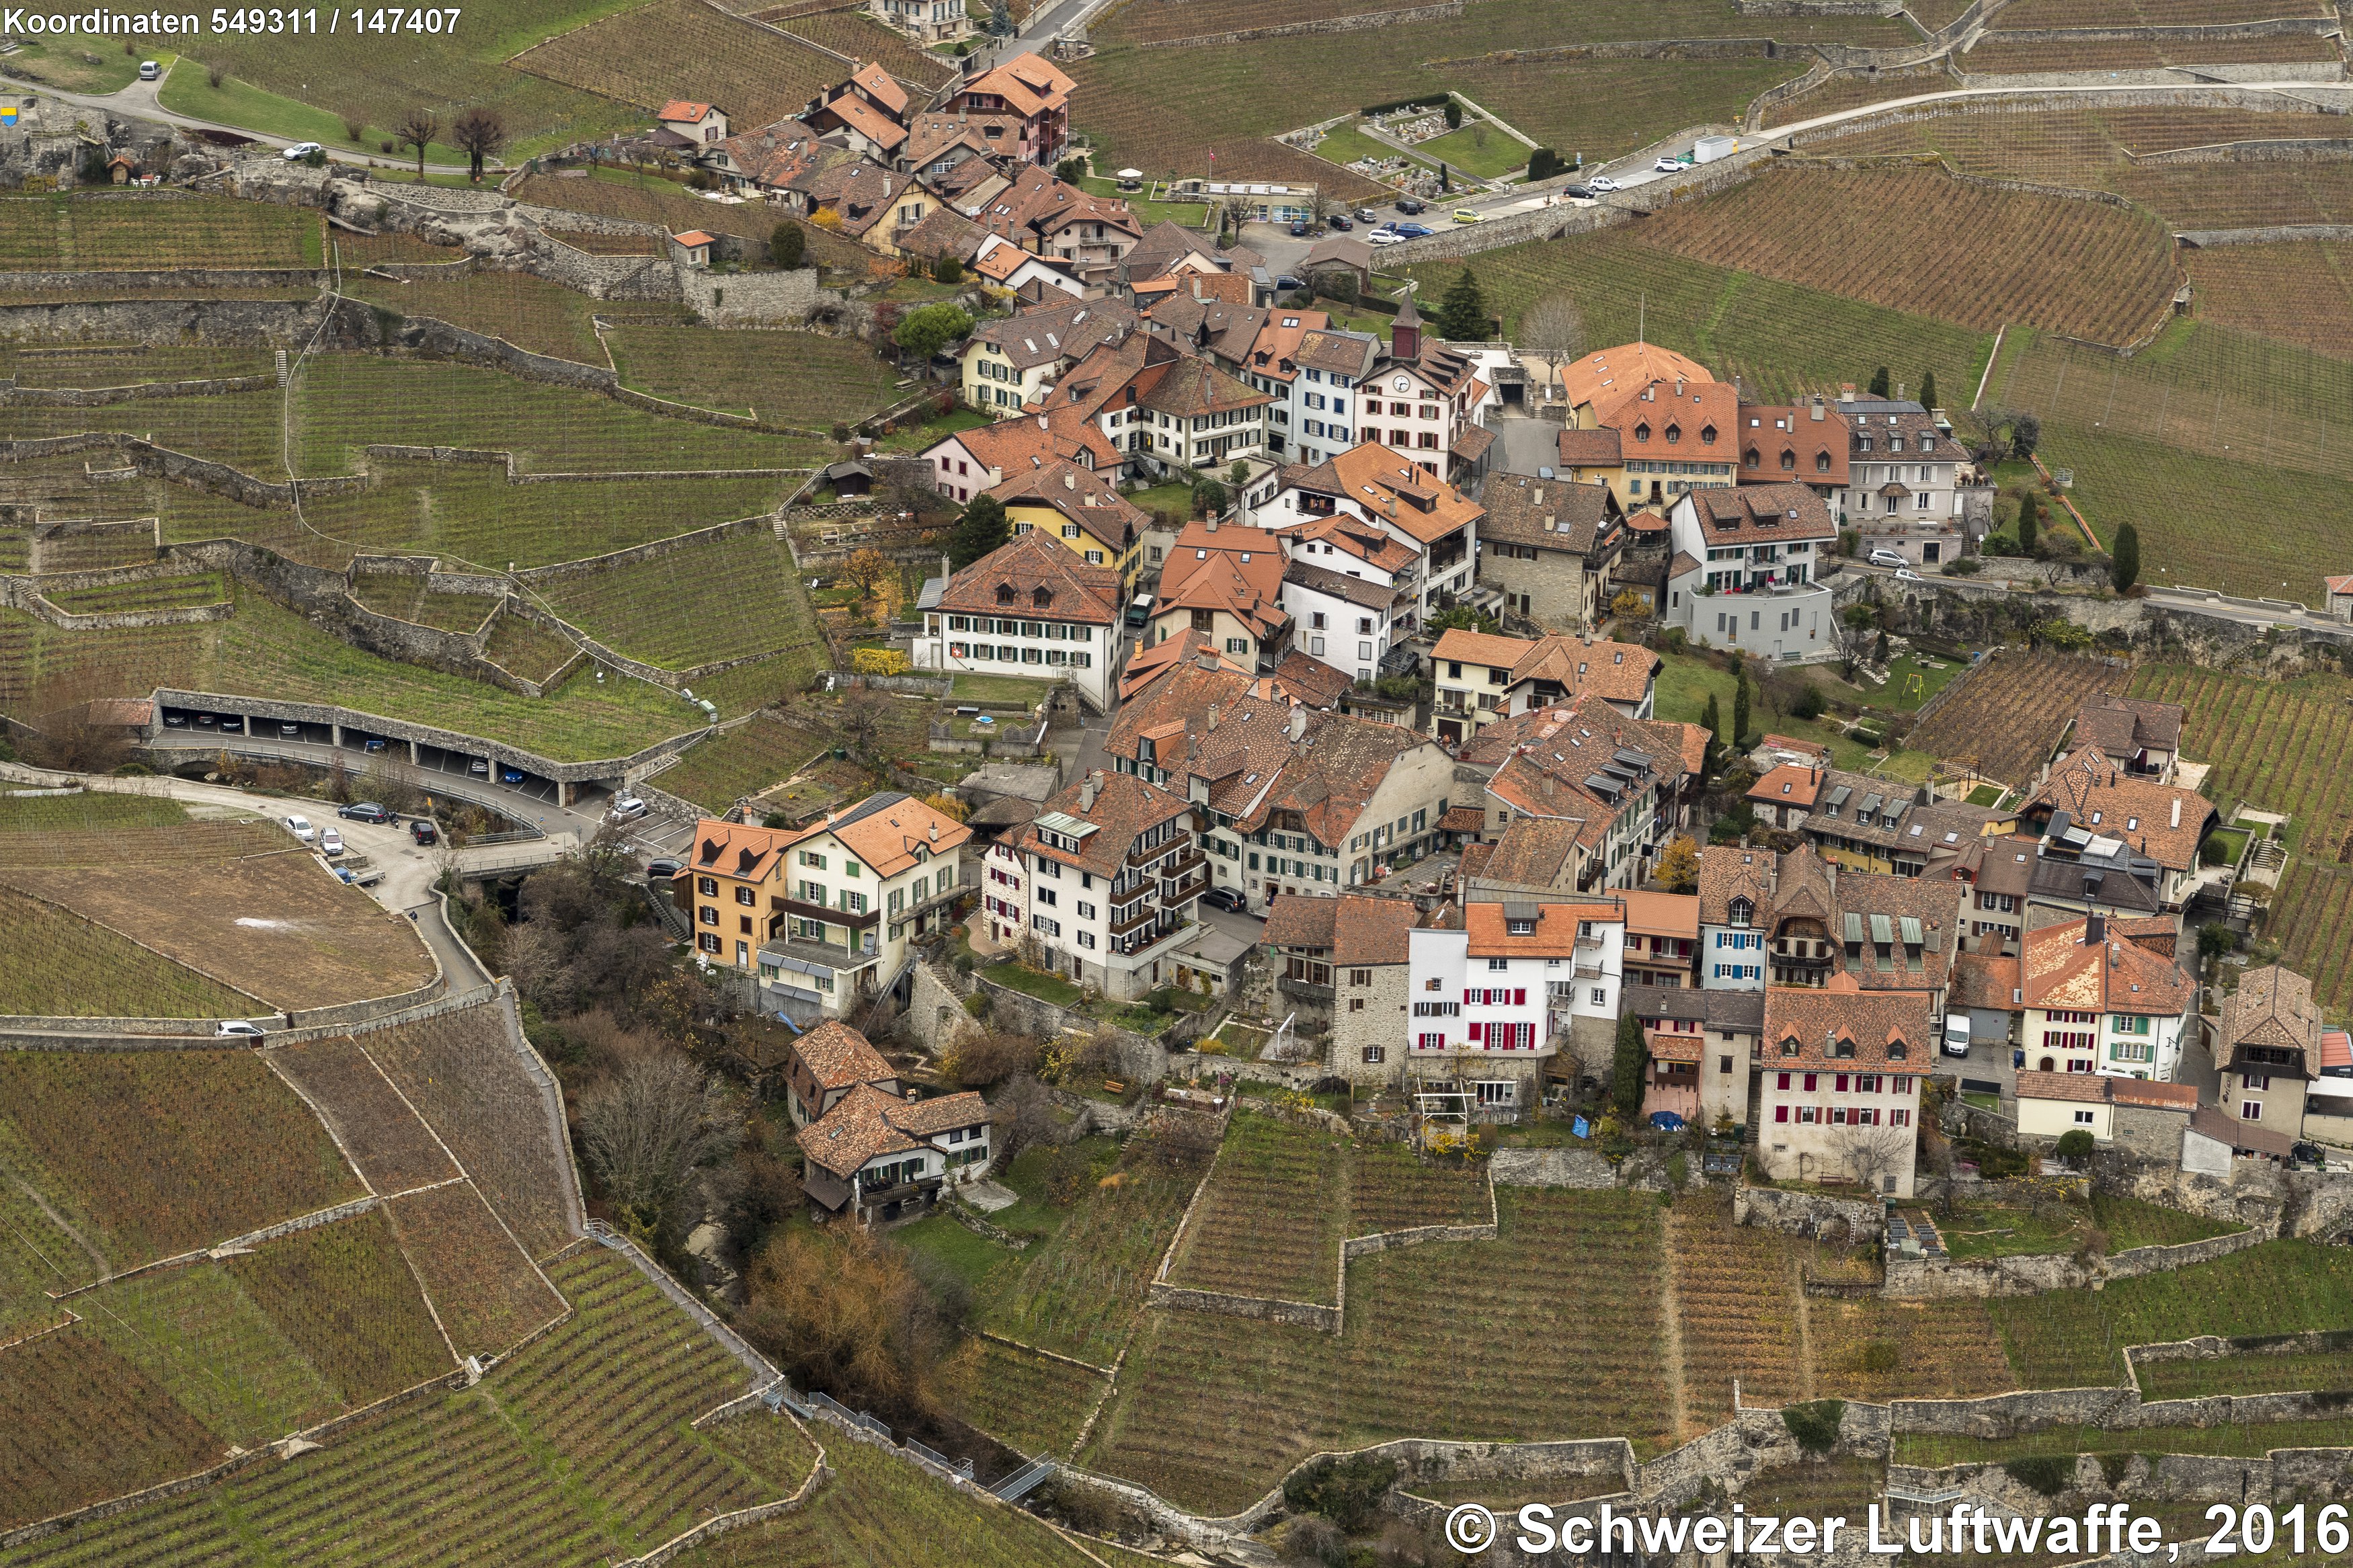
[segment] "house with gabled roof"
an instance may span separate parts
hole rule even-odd
[[[1579,784],[1590,764],[1587,749],[1602,742],[1648,758],[1653,786],[1651,832],[1640,853],[1647,858],[1675,832],[1688,825],[1692,806],[1705,776],[1706,731],[1695,725],[1629,718],[1614,705],[1589,695],[1563,700],[1492,722],[1455,750],[1459,772],[1492,777],[1515,757],[1558,774],[1562,781]],[[1511,826],[1514,813],[1491,793],[1480,820],[1467,825],[1467,830],[1493,837]],[[1577,737],[1579,746],[1564,746],[1567,736]]]
[[[959,890],[958,852],[972,835],[964,826],[904,794],[886,791],[798,829],[770,829],[709,817],[699,821],[686,864],[673,882],[673,898],[692,924],[699,958],[757,974],[760,985],[778,1001],[835,1016],[903,977],[910,939],[939,927]]]
[[[1189,629],[1209,639],[1209,645],[1247,670],[1270,672],[1292,642],[1293,620],[1284,600],[1287,563],[1280,542],[1265,531],[1224,524],[1211,518],[1188,523],[1175,542],[1162,573],[1146,632],[1145,646],[1154,646]]]
[[[1036,408],[1092,422],[1131,475],[1155,478],[1187,470],[1220,471],[1229,460],[1254,457],[1263,448],[1265,410],[1273,400],[1162,337],[1133,331],[1118,341],[1101,343],[1039,395]]]
[[[2041,859],[2049,875],[2036,878],[2034,899],[2062,908],[2107,907],[2134,916],[2182,910],[2209,878],[2225,876],[2227,868],[2201,868],[2200,845],[2221,822],[2214,805],[2198,792],[2129,773],[2109,756],[2096,740],[2079,741],[2073,752],[2052,767],[2042,785],[2018,808],[2021,823],[2042,837]],[[2154,902],[2126,884],[2141,880]],[[2067,874],[2080,868],[2080,882]]]
[[[657,112],[655,118],[659,126],[691,143],[698,150],[713,146],[726,140],[729,134],[729,124],[727,113],[714,104],[691,100],[669,100]]]
[[[1836,649],[1835,606],[1817,575],[1837,541],[1838,526],[1821,498],[1801,482],[1778,482],[1687,491],[1673,501],[1667,516],[1674,562],[1663,618],[1708,647],[1736,648],[1752,656],[1782,661],[1832,652]]]
[[[1985,518],[1972,511],[1973,498],[1983,494],[1988,516],[1991,494],[1978,480],[1967,453],[1924,406],[1915,401],[1841,397],[1838,409],[1849,425],[1849,485],[1837,495],[1842,523],[1860,530],[1865,548],[1895,548],[1915,564],[1933,565],[1959,557],[1973,525],[1981,527]]]
[[[1455,775],[1453,764],[1435,743],[1398,726],[1314,709],[1295,698],[1278,679],[1179,662],[1123,703],[1104,747],[1115,768],[1186,795],[1203,814],[1213,885],[1233,889],[1256,911],[1284,892],[1333,898],[1345,889],[1378,881],[1438,848]]]
[[[1844,973],[1819,988],[1767,986],[1761,1047],[1762,1072],[1757,1155],[1769,1179],[1855,1184],[1875,1198],[1913,1196],[1921,1085],[1935,1068],[1938,1025],[1926,994],[1907,991],[1866,992]]]
[[[1642,984],[1630,966],[1624,995],[1625,1011],[1641,1022],[1647,1061],[1641,1115],[1664,1110],[1682,1116],[1687,1124],[1713,1129],[1727,1119],[1736,1127],[1746,1125],[1753,1066],[1758,1058],[1765,1001],[1764,991],[1716,991]]]
[[[2274,963],[2241,973],[2236,990],[2223,997],[2209,1039],[2211,1060],[2221,1075],[2221,1108],[2241,1139],[2253,1132],[2282,1142],[2302,1137],[2311,1081],[2320,1075],[2325,1024],[2309,979]],[[2279,1153],[2284,1149],[2257,1145],[2258,1152]]]
[[[801,1184],[818,1219],[848,1216],[862,1225],[897,1220],[934,1205],[944,1190],[986,1173],[990,1151],[990,1111],[978,1092],[964,1091],[923,1099],[913,1088],[900,1095],[870,1082],[859,1082],[819,1118],[795,1133],[803,1159]]]
[[[2126,776],[2169,785],[2175,784],[2187,709],[2179,704],[2136,700],[2097,691],[2084,699],[2064,738],[2054,750],[2045,772],[2087,747],[2094,748]]]
[[[1099,711],[1108,709],[1116,670],[1124,590],[1117,570],[1087,563],[1082,554],[1033,529],[952,575],[935,602],[923,610],[923,626],[913,644],[913,663],[919,669],[1068,680],[1082,700]]]
[[[2119,1144],[2144,1156],[2173,1162],[2180,1153],[2183,1134],[2199,1108],[2195,1086],[2097,1074],[2049,1073],[2023,1068],[2016,1074],[2015,1095],[2018,1133],[2021,1140],[2054,1141],[2073,1131],[2087,1131],[2099,1145]]]
[[[787,1110],[796,1126],[806,1126],[829,1111],[859,1084],[871,1084],[895,1098],[901,1091],[896,1072],[861,1033],[837,1018],[828,1018],[795,1037],[787,1047],[785,1074]]]
[[[1114,1000],[1129,1000],[1175,982],[1175,952],[1196,933],[1196,901],[1207,887],[1207,861],[1195,833],[1196,809],[1184,795],[1154,784],[1134,773],[1097,769],[1055,795],[1013,845],[1029,872],[1029,931],[1045,955],[1046,967]]]
[[[1746,484],[1797,482],[1809,486],[1835,510],[1841,506],[1849,482],[1849,429],[1845,416],[1822,395],[1794,405],[1760,405],[1743,402],[1738,405],[1739,437],[1738,483]]]
[[[2021,940],[2021,973],[2023,1010],[2021,1039],[2026,1068],[2042,1072],[2112,1075],[2171,1081],[2179,1075],[2184,1033],[2195,1016],[2196,984],[2176,963],[2110,931],[2104,916],[2091,916],[2028,931]]]
[[[1628,539],[1623,509],[1607,487],[1509,473],[1491,476],[1482,489],[1479,578],[1503,589],[1504,609],[1553,630],[1591,630],[1608,613],[1614,574]]]
[[[868,0],[867,10],[877,19],[920,46],[927,47],[954,43],[974,34],[978,27],[964,0]]]
[[[1017,472],[987,493],[1004,505],[1015,535],[1034,531],[1056,541],[1092,566],[1106,567],[1119,574],[1123,598],[1134,593],[1142,552],[1142,539],[1153,520],[1119,493],[1110,477],[1067,460],[1058,459],[1024,472]]]
[[[1042,407],[989,425],[953,433],[923,450],[920,457],[933,465],[936,490],[961,504],[1005,482],[1008,478],[1060,460],[1100,472],[1116,472],[1120,456],[1082,409]]]
[[[1067,74],[1035,52],[1024,52],[958,84],[942,107],[952,111],[1004,115],[1017,120],[1021,128],[1018,156],[1027,163],[1050,165],[1060,158],[1069,135],[1069,100],[1076,83]]]
[[[1432,649],[1436,698],[1432,712],[1433,733],[1448,743],[1465,743],[1496,721],[1582,697],[1597,697],[1627,718],[1648,719],[1654,713],[1659,657],[1639,645],[1593,637],[1554,635],[1533,640],[1450,627]]]
[[[1312,468],[1293,465],[1282,468],[1271,489],[1247,500],[1241,514],[1258,526],[1284,533],[1343,515],[1375,528],[1418,557],[1411,574],[1412,606],[1400,629],[1413,631],[1426,626],[1436,597],[1468,594],[1473,579],[1483,509],[1473,500],[1399,451],[1365,440]],[[1400,581],[1396,568],[1384,569],[1393,584]]]
[[[1620,1004],[1625,914],[1617,900],[1581,900],[1557,896],[1472,900],[1409,932],[1410,1002],[1408,1066],[1417,1093],[1461,1096],[1463,1110],[1485,1120],[1508,1120],[1539,1101],[1541,1079],[1565,1049],[1590,1068],[1607,1054]]]

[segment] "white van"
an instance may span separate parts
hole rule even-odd
[[[138,68],[138,79],[143,81],[153,81],[160,79],[162,73],[160,64],[153,60],[142,61]]]
[[[1970,1019],[1967,1014],[1947,1015],[1944,1022],[1943,1050],[1945,1055],[1951,1058],[1967,1058],[1969,1053],[1971,1036]]]

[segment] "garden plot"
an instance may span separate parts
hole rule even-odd
[[[76,1235],[119,1269],[201,1247],[362,1196],[362,1188],[307,1107],[249,1051],[174,1051],[130,1053],[0,1053],[0,1165],[39,1193]]]
[[[571,1240],[565,1194],[575,1182],[566,1151],[556,1144],[543,1095],[505,1033],[498,1003],[492,1002],[360,1036],[368,1053],[465,1168],[486,1200],[533,1257],[543,1258]]]
[[[1270,1117],[1244,1114],[1235,1118],[1167,1279],[1171,1285],[1211,1291],[1330,1304],[1335,1300],[1341,1237],[1347,1231],[1347,1153],[1330,1132],[1300,1129]]]

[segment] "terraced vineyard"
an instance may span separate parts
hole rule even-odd
[[[1081,1458],[1089,1467],[1145,1484],[1181,1505],[1221,1514],[1248,1504],[1304,1455],[1409,1434],[1473,1440],[1623,1435],[1646,1447],[1670,1442],[1661,1286],[1664,1263],[1658,1205],[1633,1194],[1514,1190],[1504,1194],[1501,1240],[1425,1245],[1352,1261],[1345,1336],[1188,1311],[1156,1311],[1124,1366],[1120,1388]],[[1466,1312],[1461,1288],[1472,1270],[1482,1285],[1475,1308]]]
[[[248,1050],[107,1054],[0,1053],[0,1160],[36,1189],[117,1269],[202,1247],[364,1195],[361,1188],[309,1110]],[[105,1137],[104,1129],[127,1125],[165,1130],[169,1136]]]
[[[47,595],[59,609],[75,614],[140,611],[186,607],[227,603],[231,595],[227,578],[216,573],[198,573],[193,574],[77,589],[50,590]],[[152,555],[152,548],[142,545],[142,553]]]
[[[764,528],[681,548],[649,560],[542,583],[536,594],[551,611],[617,652],[667,668],[682,669],[755,652],[795,651],[815,669],[820,640],[804,595],[793,591],[795,574],[788,549]]]
[[[844,75],[837,58],[771,30],[686,0],[652,0],[553,38],[512,58],[512,68],[601,96],[648,113],[679,96],[727,105],[732,121],[750,130],[792,116]]]
[[[1590,342],[1632,342],[1639,336],[1696,358],[1724,381],[1739,374],[1753,396],[1781,398],[1860,378],[1880,363],[1897,368],[1907,383],[1932,371],[1941,386],[1974,387],[1991,347],[1991,333],[1845,299],[1820,289],[1680,257],[1645,244],[1625,230],[1483,251],[1470,265],[1509,338],[1527,308],[1548,296],[1566,293],[1579,307]],[[1407,269],[1427,299],[1440,297],[1462,268],[1452,262],[1429,262]]]
[[[2098,692],[2122,691],[2131,673],[2124,666],[2040,649],[2021,652],[2006,648],[1988,655],[1914,731],[1907,744],[1946,761],[1973,763],[1978,774],[2019,788],[2028,785],[2057,745],[2085,699]]]
[[[397,1197],[385,1205],[395,1232],[415,1268],[453,1352],[459,1357],[499,1355],[559,1315],[565,1306],[470,1183],[463,1182]]]
[[[762,711],[743,723],[691,749],[678,764],[664,770],[655,780],[659,787],[716,813],[728,809],[741,796],[759,793],[809,763],[833,742],[831,736],[816,732],[773,711]]]
[[[1775,1232],[1735,1225],[1727,1206],[1710,1195],[1679,1202],[1667,1215],[1665,1239],[1677,1305],[1676,1329],[1681,1338],[1685,1436],[1694,1436],[1730,1418],[1736,1381],[1744,1400],[1752,1405],[1790,1404],[1806,1397],[1795,1250],[1788,1238]]]
[[[1230,1129],[1169,1275],[1169,1283],[1185,1288],[1333,1304],[1341,1236],[1349,1232],[1343,1195],[1346,1189],[1346,1159],[1335,1138],[1258,1115],[1238,1115]]]
[[[2353,259],[2345,246],[2323,242],[2218,247],[2192,253],[2189,267],[2200,319],[2339,358],[2353,357],[2353,283],[2347,275]]]
[[[990,1340],[976,1338],[968,1342],[973,1362],[969,1387],[959,1408],[963,1417],[1025,1456],[1054,1455],[1066,1458],[1092,1411],[1109,1387],[1107,1379],[1079,1367]]]
[[[364,276],[345,284],[348,294],[405,316],[429,317],[503,340],[529,351],[582,363],[602,365],[605,358],[590,319],[598,303],[581,292],[523,272],[480,271],[446,279],[428,278],[399,281]],[[674,312],[685,317],[684,307],[670,307]]]
[[[2346,783],[2344,757],[2353,743],[2352,681],[2317,675],[2285,683],[2244,679],[2198,668],[2147,666],[2137,676],[2131,694],[2182,703],[2187,711],[2183,754],[2213,763],[2206,792],[2226,813],[2241,803],[2291,815],[2285,839],[2295,854],[2265,918],[2264,933],[2284,945],[2283,962],[2312,979],[2317,998],[2333,1016],[2353,1004],[2353,789]]]
[[[0,200],[0,269],[21,271],[215,268],[302,268],[321,265],[322,224],[316,212],[222,196],[101,192],[69,195],[11,196]]]
[[[1489,1191],[1482,1172],[1429,1164],[1402,1145],[1373,1142],[1353,1151],[1348,1235],[1355,1236],[1440,1225],[1483,1225],[1493,1218]]]
[[[454,1179],[460,1174],[445,1148],[400,1096],[357,1040],[345,1037],[306,1041],[270,1049],[263,1058],[269,1066],[293,1085],[326,1124],[364,1180],[379,1194],[389,1194]]]
[[[627,385],[672,401],[754,416],[765,423],[824,430],[838,422],[854,422],[892,402],[899,374],[860,341],[807,332],[629,325],[607,333],[614,361]]]
[[[7,1378],[0,1379],[0,1527],[24,1524],[150,1484],[156,1479],[192,1472],[216,1459],[220,1445],[191,1415],[85,1326],[75,1326],[10,1349]]]
[[[765,244],[779,222],[793,222],[803,230],[806,259],[817,267],[846,269],[863,277],[877,258],[856,242],[765,205],[725,205],[702,201],[673,181],[636,173],[629,176],[602,173],[565,176],[532,174],[515,188],[517,198],[534,205],[650,224],[676,232],[697,228]],[[558,222],[552,225],[569,243],[575,237]]]
[[[2004,325],[2032,324],[2090,341],[2122,343],[2142,335],[2156,324],[2179,283],[2170,238],[2158,224],[2109,205],[1967,186],[1941,173],[1781,171],[1765,174],[1699,203],[1680,204],[1641,226],[1643,242],[1683,256],[1986,331]],[[1971,234],[1971,246],[1943,247],[1932,262],[1914,243],[1922,226]]]
[[[21,1016],[230,1018],[266,1009],[258,1000],[137,944],[129,938],[49,904],[0,889],[0,992]]]
[[[1998,32],[1957,58],[1960,70],[1971,73],[1998,74],[2043,72],[2152,70],[2168,67],[2256,63],[2342,63],[2329,40],[2310,33],[2180,40],[2135,41],[2005,42]]]
[[[557,1143],[545,1102],[506,1030],[494,1003],[369,1033],[360,1037],[370,1056],[462,1165],[484,1197],[533,1258],[543,1258],[570,1240],[565,1193],[574,1183],[567,1152]]]
[[[427,577],[387,574],[365,574],[355,579],[354,595],[367,607],[396,618],[459,633],[471,633],[479,628],[499,604],[497,598],[485,595],[464,595],[429,591]]]
[[[501,615],[485,642],[484,654],[489,660],[519,678],[541,684],[548,680],[580,654],[578,648],[562,635],[520,615]]]
[[[2124,1381],[2121,1350],[2125,1345],[2174,1341],[2206,1334],[2230,1336],[2286,1333],[2343,1327],[2353,1319],[2353,1255],[2303,1240],[2281,1240],[2177,1271],[2112,1282],[2103,1291],[2064,1290],[1987,1303],[2021,1386],[2048,1388],[2112,1384]]]

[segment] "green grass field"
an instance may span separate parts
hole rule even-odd
[[[1452,170],[1482,179],[1493,179],[1527,165],[1528,147],[1493,127],[1467,119],[1462,128],[1416,146],[1415,152],[1434,162],[1446,163]]]
[[[1660,251],[1624,230],[1550,242],[1534,242],[1479,254],[1468,262],[1509,338],[1524,310],[1541,299],[1566,291],[1580,308],[1589,345],[1647,340],[1694,356],[1723,380],[1739,374],[1752,396],[1779,398],[1866,379],[1883,363],[1916,385],[1923,372],[1934,372],[1940,387],[1974,387],[1991,343],[1991,334]],[[1462,268],[1453,262],[1430,262],[1410,268],[1425,299],[1437,299]]]
[[[386,167],[396,170],[415,151],[402,144],[386,153],[380,144],[395,139],[394,117],[375,125],[363,124],[360,139],[352,138],[341,113],[228,75],[215,88],[203,66],[191,62],[170,70],[158,99],[171,111],[217,123],[239,126],[290,138],[316,141],[338,150],[378,153]],[[467,154],[436,138],[427,145],[427,162],[439,164],[466,163]]]
[[[2137,1370],[2144,1398],[2151,1401],[2201,1397],[2218,1394],[2251,1394],[2274,1392],[2353,1389],[2353,1359],[2341,1351],[2304,1353],[2267,1353],[2140,1363]]]

